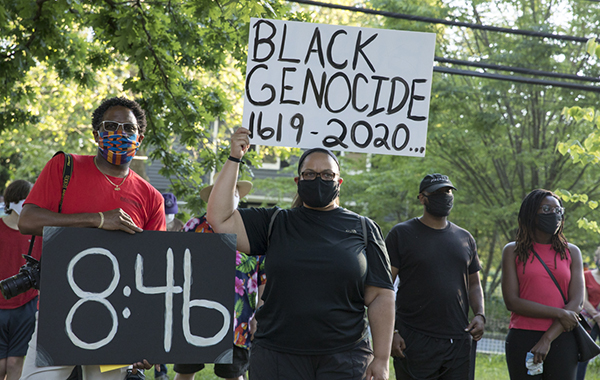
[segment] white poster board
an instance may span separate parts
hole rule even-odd
[[[243,126],[251,131],[251,144],[306,148],[318,147],[353,152],[414,156],[424,156],[425,152],[435,43],[435,33],[426,33],[342,26],[253,18],[251,22],[246,76]]]

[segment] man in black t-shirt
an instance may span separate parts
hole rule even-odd
[[[482,338],[485,322],[483,294],[478,273],[481,268],[477,254],[476,243],[470,233],[447,220],[453,205],[453,193],[456,189],[447,176],[435,173],[428,175],[421,181],[418,198],[424,208],[423,216],[395,225],[386,238],[386,244],[392,267],[392,278],[400,277],[396,300],[396,320],[392,351],[397,380],[414,379],[469,379],[471,342]],[[468,316],[469,304],[475,316],[469,321]]]

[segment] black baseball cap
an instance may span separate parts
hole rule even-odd
[[[429,174],[424,177],[420,184],[419,193],[426,191],[429,193],[433,192],[441,188],[445,187],[449,187],[455,190],[457,190],[452,183],[448,177],[448,176],[437,173]]]

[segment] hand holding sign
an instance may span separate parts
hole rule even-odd
[[[250,131],[245,128],[238,128],[234,133],[231,138],[231,147],[230,156],[236,158],[241,159],[249,149],[250,143],[249,139]]]
[[[136,225],[128,214],[123,210],[117,207],[117,209],[106,211],[102,213],[103,219],[103,223],[98,227],[107,230],[120,230],[132,234],[136,232],[142,232],[143,230]]]

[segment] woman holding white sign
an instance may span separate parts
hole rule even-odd
[[[237,249],[252,255],[267,255],[266,274],[269,279],[263,296],[264,304],[257,312],[258,329],[251,349],[250,364],[250,377],[256,379],[275,379],[284,374],[289,379],[385,379],[389,376],[389,360],[394,317],[394,297],[390,266],[381,231],[375,223],[339,206],[339,191],[342,181],[338,159],[328,149],[316,148],[306,151],[299,160],[297,177],[298,193],[294,207],[288,210],[257,208],[234,210],[233,197],[240,163],[249,146],[249,130],[240,127],[231,137],[231,153],[216,182],[208,202],[207,219],[217,233],[237,233]],[[367,323],[365,319],[365,307],[368,314],[373,340],[373,351],[367,339]]]

